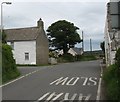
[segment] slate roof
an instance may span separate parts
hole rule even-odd
[[[6,35],[7,35],[7,41],[23,41],[36,40],[37,37],[39,33],[40,35],[41,29],[38,27],[30,27],[28,28],[24,28],[12,29],[8,29],[4,30]]]

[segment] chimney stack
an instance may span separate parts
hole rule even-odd
[[[41,18],[37,21],[37,26],[39,27],[44,28],[44,23]]]

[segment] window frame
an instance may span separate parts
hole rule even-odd
[[[29,60],[30,57],[29,54],[30,56],[29,52],[25,52],[24,54],[26,62],[28,60]]]

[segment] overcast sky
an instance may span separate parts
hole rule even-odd
[[[85,49],[86,50],[90,50],[89,45],[89,40],[92,39],[93,50],[99,50],[100,48],[100,42],[104,40],[104,32],[106,13],[106,6],[107,0],[106,1],[102,0],[79,0],[44,0],[44,2],[40,0],[34,0],[34,2],[29,0],[30,1],[26,0],[26,2],[17,2],[20,0],[16,0],[11,2],[13,3],[10,5],[3,5],[3,18],[4,28],[17,28],[30,27],[37,26],[37,22],[41,17],[44,22],[44,26],[45,30],[53,23],[59,20],[66,20],[70,22],[76,24],[74,25],[81,29],[78,31],[80,35],[82,30],[84,31]],[[77,44],[76,46],[81,48],[81,44]]]

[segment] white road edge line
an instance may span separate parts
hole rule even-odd
[[[23,78],[35,73],[39,71],[41,69],[34,71],[22,76],[18,78],[7,83],[0,86],[0,88],[1,88],[10,84],[15,82],[16,81],[17,81]]]
[[[100,78],[99,81],[98,87],[96,100],[100,100],[101,92],[101,86],[102,78]]]
[[[96,99],[97,101],[100,100],[101,94],[101,88],[102,78],[101,78],[103,74],[103,71],[102,66],[100,61],[100,64],[101,72],[99,81],[98,86],[97,94]]]

